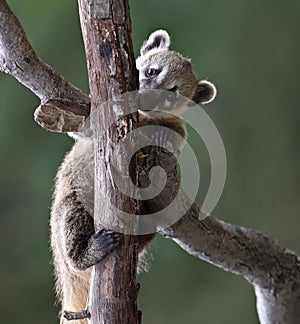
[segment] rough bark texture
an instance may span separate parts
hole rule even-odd
[[[113,187],[113,181],[110,176],[110,162],[113,152],[112,138],[122,140],[122,137],[132,130],[135,122],[130,115],[123,119],[122,123],[104,134],[103,130],[107,128],[107,120],[117,120],[118,116],[110,109],[104,110],[101,104],[123,93],[137,88],[137,83],[132,45],[130,35],[130,24],[127,0],[110,0],[102,1],[79,0],[79,7],[82,30],[85,46],[88,68],[91,99],[91,123],[94,135],[95,151],[95,198],[94,213],[95,229],[101,227],[100,216],[105,212],[107,218],[114,217],[110,204],[131,214],[139,213],[139,206],[132,200],[119,194]],[[88,306],[91,316],[90,322],[95,324],[113,323],[117,324],[125,323],[134,324],[138,323],[137,297],[138,287],[135,281],[137,263],[136,238],[126,235],[123,246],[99,264],[95,265],[92,276]],[[127,160],[125,156],[119,155],[117,164],[120,168],[116,171],[121,175],[125,173],[128,166],[121,162]],[[104,195],[105,199],[99,198]]]
[[[40,59],[33,50],[29,42],[21,25],[4,0],[0,0],[0,70],[11,75],[37,95],[41,100],[41,106],[38,107],[35,113],[35,120],[43,127],[53,131],[60,132],[77,131],[82,127],[86,117],[90,115],[90,98],[80,90],[68,82],[52,68]]]
[[[223,222],[211,216],[202,215],[198,206],[194,203],[189,211],[180,221],[168,228],[160,229],[160,234],[172,239],[190,254],[207,261],[227,271],[243,276],[253,285],[257,298],[257,307],[261,324],[299,324],[300,312],[300,264],[299,257],[274,240],[252,230]],[[42,101],[43,106],[36,111],[36,120],[44,127],[58,132],[72,130],[79,130],[85,118],[89,113],[90,98],[70,84],[37,57],[30,45],[21,26],[4,0],[0,0],[0,70],[11,74],[38,96]],[[129,33],[130,28],[128,8],[124,1],[94,1],[80,0],[83,29],[83,34],[86,44],[89,67],[95,67],[95,75],[89,75],[92,87],[93,107],[97,107],[100,102],[107,99],[116,88],[118,92],[133,90],[136,84],[131,45]],[[123,286],[119,286],[115,292],[113,280],[125,272],[115,261],[124,253],[125,263],[128,257],[127,248],[134,249],[131,239],[125,240],[125,248],[113,255],[103,267],[104,274],[101,282],[96,283],[95,288],[101,286],[102,291],[108,291],[113,298],[101,300],[107,308],[101,310],[108,319],[109,313],[115,311],[115,302],[121,300],[122,306],[126,307],[129,295],[134,299],[137,289],[135,283],[125,280],[121,284],[132,286],[130,292],[122,290]],[[169,185],[163,192],[159,199],[152,199],[146,206],[149,212],[159,210],[165,200],[169,201],[176,195],[178,187]],[[177,167],[172,163],[165,163],[169,183],[178,183]],[[152,152],[147,159],[143,160],[148,169],[154,161],[166,159],[156,152]],[[117,315],[122,318],[118,323],[135,323],[139,319],[135,305],[132,310],[135,315],[134,322],[126,321],[121,313]],[[114,56],[115,64],[121,69],[114,69],[110,60],[116,52],[124,54]],[[92,48],[91,42],[97,42],[99,51],[88,53]],[[109,180],[100,171],[105,169],[98,169],[99,179]],[[103,324],[103,318],[99,312],[95,322]],[[103,154],[103,162],[110,155],[107,149]],[[128,202],[128,208],[132,211],[139,209]],[[98,288],[90,293],[100,298]],[[133,278],[135,269],[129,267],[128,271]],[[129,79],[123,84],[122,72]],[[111,78],[110,86],[103,88],[99,85],[107,84]],[[118,196],[112,197],[118,205]],[[96,131],[101,126],[94,123]],[[109,266],[113,271],[111,276],[108,270]],[[131,127],[125,127],[125,132],[129,131]],[[102,278],[96,274],[95,280]],[[93,15],[89,15],[91,6]],[[98,267],[96,271],[103,271]]]
[[[293,252],[287,249],[275,240],[253,230],[224,222],[212,216],[203,214],[198,206],[194,203],[186,214],[176,223],[168,228],[162,228],[158,231],[164,236],[172,239],[187,252],[192,255],[215,265],[226,271],[240,275],[247,279],[254,288],[257,299],[257,311],[261,324],[298,324],[300,320],[300,258]],[[148,213],[154,212],[164,206],[164,202],[177,195],[177,186],[167,186],[158,199],[154,199],[147,205]],[[179,183],[177,166],[173,164],[165,164],[165,170],[171,183]],[[189,199],[185,197],[182,202],[184,206]],[[149,162],[144,161],[146,166],[154,157],[149,156]]]
[[[260,323],[267,324],[281,323],[284,324],[295,324],[299,323],[300,315],[300,259],[296,254],[284,247],[276,241],[252,230],[223,222],[210,215],[203,220],[199,220],[199,207],[194,204],[189,212],[176,224],[167,229],[162,229],[160,234],[172,239],[185,250],[192,255],[209,262],[225,270],[242,276],[248,280],[254,287],[257,299],[257,307]]]

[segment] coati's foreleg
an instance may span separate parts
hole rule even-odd
[[[119,246],[123,238],[122,234],[109,231],[103,229],[95,233],[94,220],[86,210],[83,205],[77,198],[77,194],[72,185],[72,181],[67,177],[62,178],[58,178],[57,185],[62,185],[63,181],[66,189],[54,198],[53,204],[51,222],[51,242],[54,258],[56,278],[56,290],[62,305],[62,311],[68,311],[75,312],[80,311],[86,307],[91,270],[89,268],[106,257],[110,253]],[[87,320],[67,322],[62,315],[60,323],[86,324]]]
[[[61,214],[64,214],[64,231],[63,235],[65,243],[63,248],[67,259],[72,267],[79,270],[84,270],[92,266],[103,259],[112,251],[119,246],[123,236],[122,234],[102,229],[95,233],[94,224],[94,220],[84,208],[82,204],[77,200],[75,192],[65,197],[62,207]]]

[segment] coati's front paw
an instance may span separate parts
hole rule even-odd
[[[100,252],[101,259],[105,258],[106,256],[118,247],[121,243],[123,239],[123,234],[111,231],[109,231],[102,229],[93,235],[91,239],[92,239],[92,243],[96,249]]]
[[[79,270],[85,270],[90,267],[94,265],[102,260],[110,253],[120,245],[123,238],[122,234],[110,231],[102,230],[92,235],[89,240],[88,245],[85,249],[82,243],[72,246],[68,251],[68,259],[73,267]]]

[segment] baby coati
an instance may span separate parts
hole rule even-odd
[[[93,219],[94,183],[94,157],[93,138],[80,136],[76,141],[72,149],[66,156],[64,161],[57,174],[56,182],[51,215],[51,245],[53,253],[56,279],[56,290],[63,310],[74,311],[79,311],[85,308],[87,300],[91,268],[95,263],[99,262],[122,243],[122,234],[105,229],[99,231],[95,233]],[[181,95],[190,99],[199,104],[204,104],[213,100],[216,94],[216,90],[213,84],[204,80],[198,81],[192,69],[190,60],[185,58],[177,52],[169,50],[170,38],[166,31],[158,30],[150,35],[140,49],[140,55],[136,61],[136,66],[139,71],[139,92],[146,94],[148,90],[155,89],[166,90],[175,95]],[[185,131],[183,122],[179,116],[151,111],[143,111],[140,115],[140,127],[150,124],[162,125],[169,127],[184,137]],[[145,248],[145,235],[140,242],[139,252]],[[87,323],[86,319],[69,323],[80,324]],[[146,237],[148,241],[153,238],[154,234]],[[67,323],[65,319],[61,318],[61,323]]]

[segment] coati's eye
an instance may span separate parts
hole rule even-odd
[[[149,69],[145,71],[146,78],[147,77],[154,77],[157,73],[159,71],[153,68],[149,68]]]

